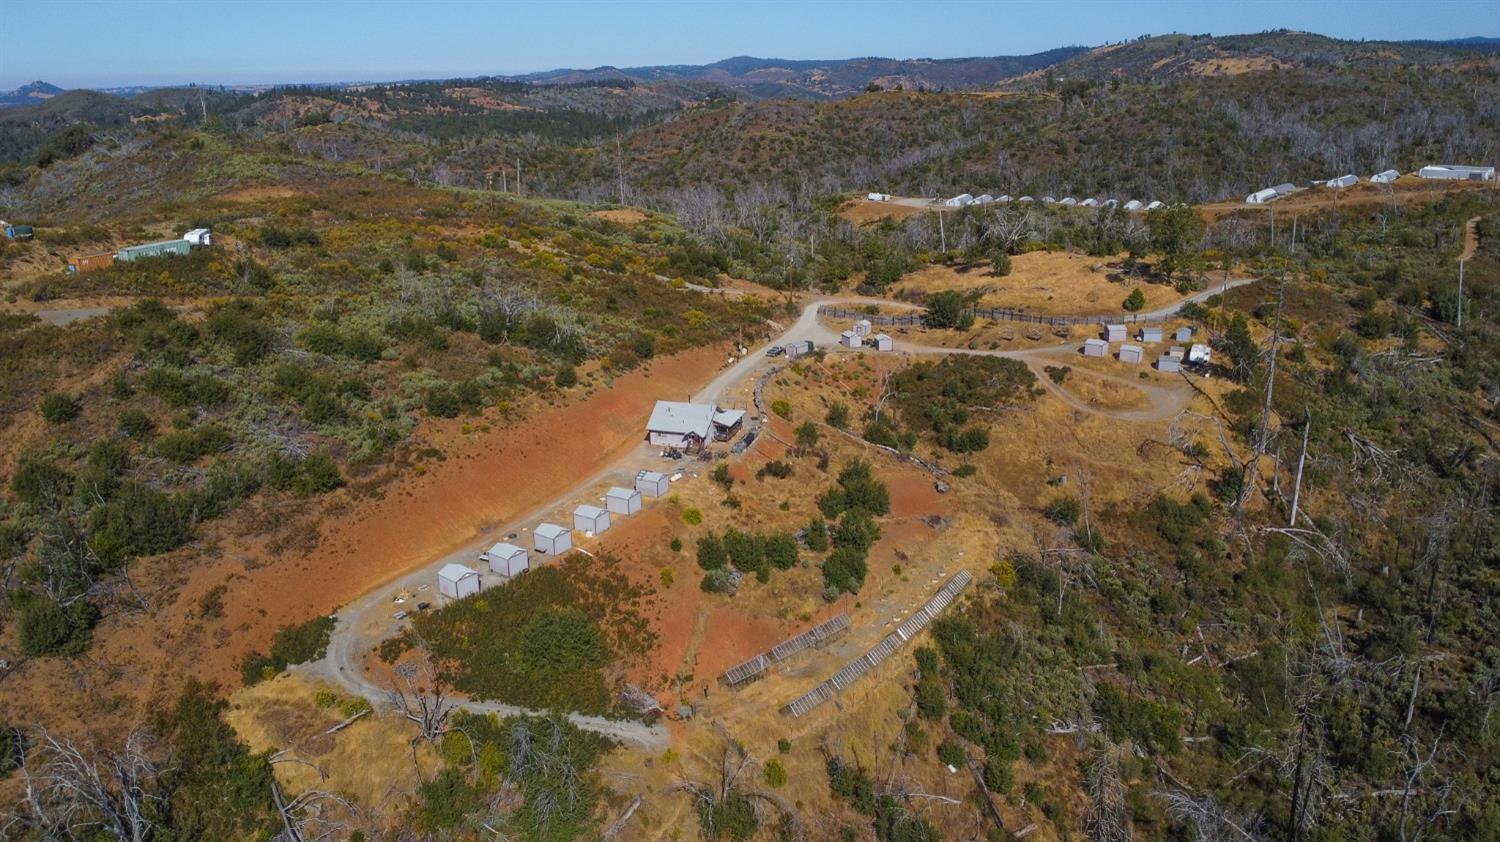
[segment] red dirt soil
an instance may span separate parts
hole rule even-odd
[[[507,523],[565,493],[579,481],[628,453],[639,444],[645,419],[657,397],[687,393],[723,360],[722,347],[697,349],[657,361],[616,380],[612,387],[514,426],[456,444],[444,462],[427,464],[426,473],[406,476],[386,488],[383,499],[351,504],[345,517],[323,524],[318,547],[306,556],[266,560],[265,566],[232,573],[219,564],[195,571],[182,599],[169,610],[176,614],[195,602],[198,595],[232,575],[225,597],[225,627],[240,630],[231,643],[197,660],[192,671],[198,677],[234,683],[238,659],[247,651],[264,650],[276,628],[330,612],[363,593],[421,564],[459,549],[479,536],[479,526]]]

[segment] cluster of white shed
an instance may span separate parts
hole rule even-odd
[[[1165,332],[1162,327],[1142,326],[1136,334],[1136,343],[1127,342],[1127,326],[1122,323],[1106,323],[1104,327],[1104,338],[1089,338],[1083,343],[1082,354],[1087,357],[1105,358],[1110,355],[1111,342],[1121,342],[1117,355],[1119,362],[1137,364],[1145,361],[1145,349],[1143,345],[1165,342]],[[1194,343],[1186,350],[1180,345],[1172,345],[1156,362],[1158,370],[1165,372],[1178,372],[1184,360],[1197,364],[1208,364],[1212,352],[1207,345]],[[1176,343],[1190,343],[1196,330],[1190,326],[1181,326],[1175,331],[1173,338]]]
[[[594,537],[610,528],[612,515],[627,516],[638,513],[642,508],[644,496],[661,497],[669,493],[670,478],[666,474],[643,470],[636,475],[633,487],[610,487],[604,497],[605,506],[580,505],[573,510],[572,529],[550,522],[543,522],[534,529],[531,550],[508,541],[497,542],[480,555],[480,561],[487,564],[491,573],[513,579],[531,568],[531,552],[558,557],[573,550],[573,532],[578,531]],[[479,572],[464,564],[448,563],[438,571],[438,591],[448,599],[459,599],[478,593],[481,588],[481,577]]]
[[[1450,165],[1425,165],[1416,174],[1419,178],[1441,180],[1492,181],[1496,179],[1496,171],[1494,166]],[[1293,183],[1285,183],[1250,193],[1245,199],[1246,204],[1264,204],[1286,196],[1298,189]],[[1352,173],[1320,181],[1313,181],[1310,186],[1340,189],[1352,187],[1360,183],[1360,177]],[[1368,181],[1375,184],[1390,184],[1396,182],[1402,174],[1394,169],[1386,169],[1369,177]]]
[[[1122,203],[1112,198],[1088,198],[1078,199],[1070,196],[1059,199],[1052,196],[1044,196],[1039,200],[1044,204],[1050,204],[1094,208],[1101,207],[1110,208],[1121,206],[1130,211],[1153,210],[1164,207],[1164,203],[1158,200],[1147,203],[1133,199]],[[1038,201],[1028,194],[1015,199],[1007,194],[996,197],[986,193],[976,197],[966,192],[957,196],[943,200],[944,206],[957,208],[973,205],[981,206],[993,203],[1008,204],[1013,202],[1026,203]],[[876,194],[870,194],[872,200]]]
[[[893,338],[884,333],[873,333],[873,323],[867,319],[862,319],[855,322],[850,330],[842,332],[840,338],[840,344],[847,348],[860,348],[867,345],[877,351],[893,351]]]

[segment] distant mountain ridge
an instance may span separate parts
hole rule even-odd
[[[64,89],[46,82],[39,80],[10,91],[0,92],[0,107],[11,107],[35,105],[61,93]]]

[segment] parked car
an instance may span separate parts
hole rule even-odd
[[[398,621],[406,619],[411,613],[407,611],[403,610],[397,612],[393,615],[394,619],[398,620]]]
[[[430,603],[426,602],[420,602],[416,607],[418,611],[425,611],[430,607]]]
[[[765,351],[765,356],[770,357],[776,357],[785,354],[785,347],[773,345]]]

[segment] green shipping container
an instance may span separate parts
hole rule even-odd
[[[124,247],[116,255],[116,259],[120,261],[131,261],[136,259],[169,255],[188,255],[191,251],[191,243],[185,240],[179,239]]]

